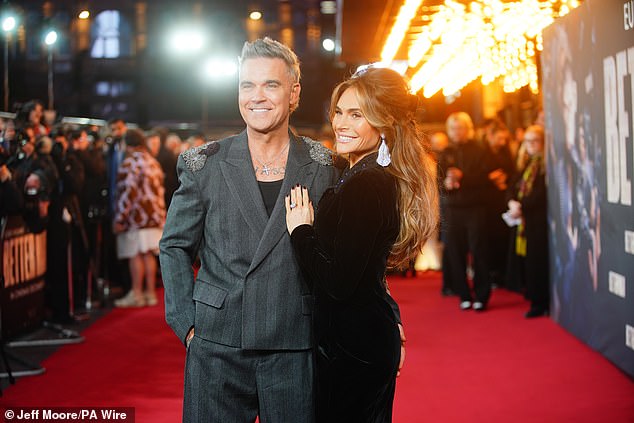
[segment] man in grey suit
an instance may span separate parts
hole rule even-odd
[[[289,116],[298,104],[301,90],[299,64],[295,54],[279,42],[267,38],[245,43],[241,57],[239,91],[239,108],[247,128],[242,133],[189,150],[178,158],[180,186],[172,200],[160,246],[160,261],[165,290],[166,320],[187,348],[183,421],[189,422],[253,422],[258,414],[262,423],[313,422],[313,381],[311,321],[313,298],[295,260],[285,224],[284,198],[296,184],[308,187],[314,204],[335,180],[330,152],[315,141],[293,135],[289,130]],[[201,265],[195,281],[192,264],[198,255]]]

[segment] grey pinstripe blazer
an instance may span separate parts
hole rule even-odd
[[[334,182],[335,172],[327,150],[317,142],[291,135],[285,178],[272,215],[268,218],[255,176],[247,145],[247,136],[245,131],[240,134],[190,150],[179,157],[178,170],[180,185],[173,198],[160,244],[160,261],[165,290],[166,321],[183,342],[191,326],[195,326],[197,336],[220,344],[248,349],[282,350],[287,349],[306,349],[312,347],[311,320],[313,299],[295,260],[285,222],[284,196],[298,183],[308,187],[313,204],[317,203],[325,189]],[[201,267],[194,282],[192,263],[198,254],[201,261]]]

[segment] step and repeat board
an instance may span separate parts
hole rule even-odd
[[[46,267],[46,231],[35,233],[31,232],[20,216],[10,216],[2,221],[4,228],[0,245],[0,254],[2,258],[2,267],[0,271],[0,298],[2,333],[3,339],[10,339],[20,334],[39,326],[43,317]]]
[[[550,236],[551,309],[553,318],[564,328],[601,353],[628,374],[634,377],[634,217],[633,196],[634,126],[634,0],[586,0],[579,7],[544,30],[543,35],[544,47],[541,58],[542,68],[542,85],[547,137],[547,168]]]

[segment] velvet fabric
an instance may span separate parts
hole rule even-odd
[[[396,373],[400,356],[400,338],[397,325],[399,318],[392,299],[386,291],[385,278],[386,262],[399,230],[399,217],[397,207],[397,188],[393,177],[383,168],[376,163],[376,154],[372,154],[344,172],[336,186],[326,190],[316,209],[314,226],[301,225],[292,232],[291,239],[299,263],[315,293],[314,329],[317,343],[316,362],[317,384],[317,422],[391,422]]]

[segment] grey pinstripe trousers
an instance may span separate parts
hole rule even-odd
[[[192,423],[210,422],[225,423],[254,422],[257,414],[261,423],[314,423],[313,366],[312,350],[290,351],[254,351],[221,345],[194,336],[187,351],[184,400],[183,422]]]

